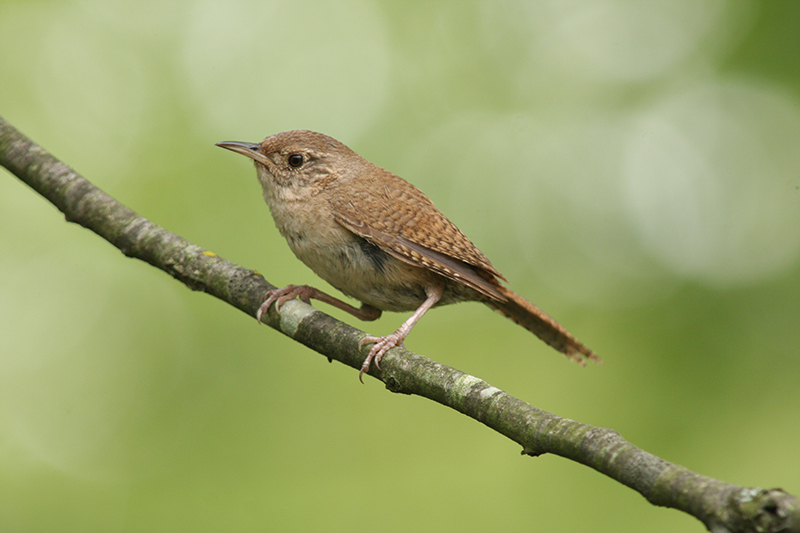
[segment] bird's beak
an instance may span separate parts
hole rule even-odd
[[[223,142],[216,143],[217,146],[236,152],[250,158],[263,165],[267,165],[268,161],[264,154],[260,150],[260,144],[254,143],[231,141],[225,141]]]

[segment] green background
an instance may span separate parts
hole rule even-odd
[[[301,128],[321,130],[419,186],[475,242],[518,291],[549,312],[606,360],[583,370],[481,304],[466,304],[434,310],[412,331],[407,347],[477,376],[541,408],[583,422],[614,429],[643,449],[703,474],[739,485],[800,489],[800,3],[735,1],[346,2],[26,1],[0,2],[0,115],[110,194],[151,220],[230,260],[260,271],[275,285],[321,282],[293,256],[274,228],[248,160],[213,146],[221,140],[257,141],[277,131]],[[128,259],[92,233],[65,221],[59,212],[8,173],[0,172],[0,526],[5,531],[615,531],[648,532],[705,531],[700,522],[677,511],[654,508],[636,493],[587,468],[554,456],[522,457],[519,446],[467,418],[420,398],[392,395],[370,377],[362,387],[355,371],[324,359],[205,294],[193,292],[144,263]],[[332,313],[376,335],[390,332],[407,317],[393,313],[367,324]]]

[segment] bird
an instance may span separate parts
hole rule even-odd
[[[542,310],[502,284],[506,279],[489,260],[433,203],[422,191],[404,179],[368,161],[339,141],[325,134],[307,130],[293,130],[270,135],[259,143],[224,141],[216,145],[253,159],[264,197],[276,226],[296,256],[321,278],[346,295],[362,303],[357,307],[308,285],[292,285],[268,291],[257,313],[258,322],[274,303],[278,313],[285,302],[297,298],[307,303],[313,298],[343,310],[364,321],[376,320],[384,311],[413,313],[394,333],[383,336],[368,335],[360,340],[359,347],[372,344],[359,372],[361,382],[373,362],[378,369],[384,353],[396,346],[401,346],[411,330],[431,308],[466,301],[480,301],[534,334],[570,359],[585,366],[587,360],[601,362],[600,358]]]

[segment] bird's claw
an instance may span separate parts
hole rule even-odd
[[[299,297],[304,303],[309,303],[310,296],[309,292],[314,290],[306,285],[289,285],[279,289],[272,289],[266,293],[263,301],[256,314],[257,321],[261,324],[261,317],[268,312],[269,307],[275,302],[275,310],[279,312],[282,305],[288,301]]]
[[[363,374],[369,371],[370,365],[374,361],[376,369],[380,369],[380,362],[384,354],[390,349],[397,346],[403,347],[403,338],[395,332],[395,333],[382,337],[366,336],[359,341],[359,350],[364,344],[374,343],[362,365],[359,375],[359,379],[363,384]]]

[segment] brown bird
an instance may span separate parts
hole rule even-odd
[[[402,343],[415,324],[432,307],[466,301],[479,301],[498,311],[574,361],[585,366],[585,359],[601,362],[597,355],[578,341],[564,328],[534,305],[502,285],[499,280],[507,281],[476,246],[436,208],[430,199],[414,186],[398,176],[369,162],[340,142],[326,135],[311,131],[297,130],[275,134],[258,143],[221,142],[216,145],[253,158],[264,196],[277,227],[297,257],[323,279],[345,294],[363,303],[357,308],[310,286],[290,286],[269,291],[257,314],[258,320],[274,302],[278,311],[284,302],[298,297],[307,303],[312,298],[325,302],[366,321],[378,319],[383,311],[414,312],[394,333],[383,337],[365,336],[358,345],[374,343],[362,366],[359,379],[374,360],[377,367],[386,351]]]

